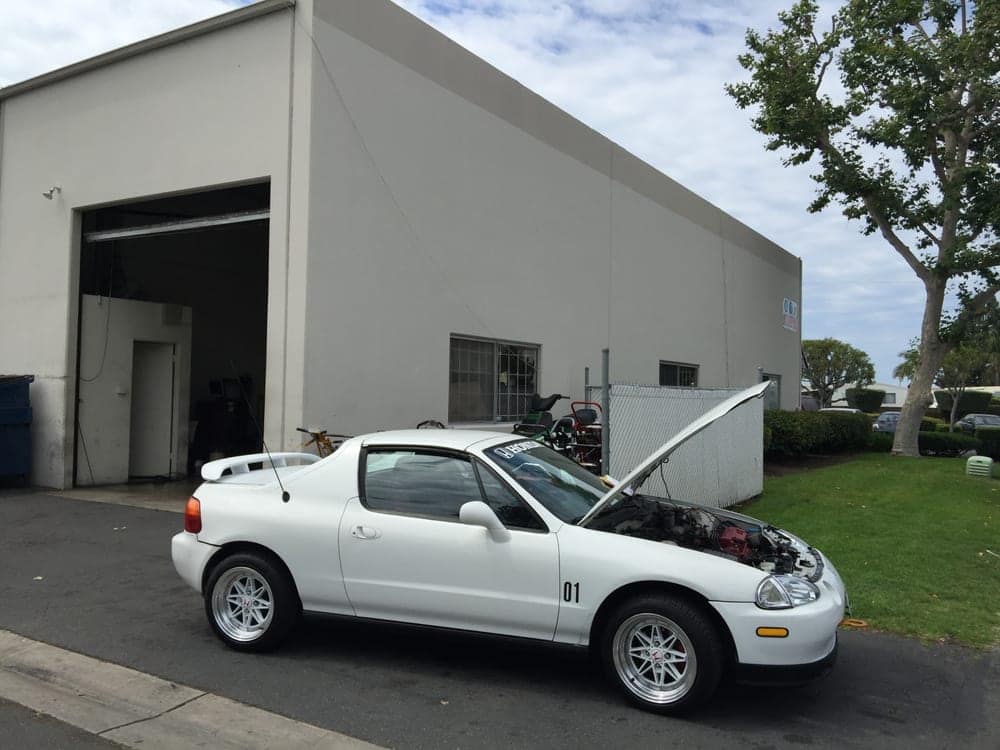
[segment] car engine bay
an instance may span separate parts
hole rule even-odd
[[[624,495],[616,503],[610,504],[586,523],[586,528],[661,542],[720,556],[757,568],[767,573],[796,575],[814,582],[822,576],[823,561],[817,551],[782,530],[734,512],[668,499],[639,494]]]

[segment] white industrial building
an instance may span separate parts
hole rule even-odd
[[[586,366],[597,381],[602,348],[610,347],[612,380],[721,388],[776,378],[781,407],[797,408],[800,373],[801,261],[508,77],[387,0],[266,0],[0,90],[0,372],[34,375],[33,483],[53,487],[121,482],[128,478],[185,474],[196,454],[242,449],[254,442],[250,411],[259,414],[271,451],[299,447],[301,424],[347,433],[405,426],[430,418],[457,424],[512,421],[523,413],[532,390],[582,396]]]

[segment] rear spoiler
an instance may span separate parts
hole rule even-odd
[[[201,471],[202,478],[207,481],[218,481],[228,469],[234,475],[249,473],[251,464],[261,464],[264,469],[271,467],[275,468],[288,466],[290,461],[297,465],[309,465],[319,461],[320,457],[314,454],[295,452],[287,452],[283,453],[261,453],[224,458],[206,463],[202,466]]]

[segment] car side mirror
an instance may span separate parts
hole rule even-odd
[[[502,523],[492,509],[485,503],[481,501],[470,501],[461,506],[459,512],[459,520],[464,524],[484,527],[495,541],[504,542],[510,540],[510,532]]]

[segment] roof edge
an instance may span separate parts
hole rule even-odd
[[[88,58],[8,86],[0,88],[0,101],[23,93],[151,51],[282,10],[294,7],[296,0],[260,0],[254,4],[215,16]]]

